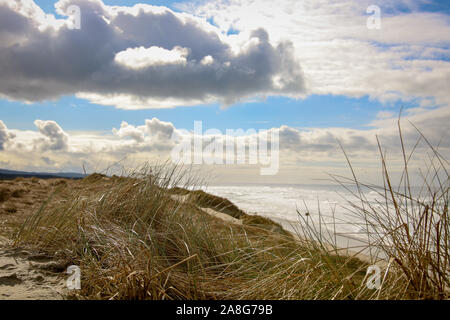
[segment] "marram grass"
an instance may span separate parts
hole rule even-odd
[[[385,186],[376,189],[384,201],[380,206],[374,206],[364,198],[363,193],[356,193],[357,201],[348,201],[351,208],[366,220],[368,236],[367,246],[386,251],[388,263],[382,265],[382,286],[377,290],[367,288],[366,270],[371,263],[347,252],[342,255],[334,242],[318,233],[318,227],[300,221],[302,228],[301,236],[288,233],[279,225],[267,219],[247,215],[227,200],[199,191],[189,191],[195,182],[184,169],[166,165],[140,168],[126,177],[107,177],[98,173],[82,180],[61,185],[36,213],[29,217],[16,233],[15,244],[46,252],[69,265],[78,265],[82,271],[82,289],[67,297],[77,299],[425,299],[448,299],[450,258],[449,257],[448,177],[445,160],[432,148],[434,157],[424,181],[425,197],[415,199],[409,189],[408,164],[406,153],[402,190],[393,188],[383,155],[382,167]],[[230,224],[209,215],[200,209],[206,206],[241,220],[243,224]],[[350,181],[361,189],[363,185],[354,174],[352,179],[332,177],[344,186]],[[176,196],[187,195],[186,201],[178,201]]]

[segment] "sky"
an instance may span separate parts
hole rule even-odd
[[[447,1],[416,0],[343,1],[321,0],[280,0],[276,6],[269,0],[152,1],[148,0],[34,0],[0,1],[0,168],[9,169],[58,172],[63,171],[102,170],[125,157],[127,166],[169,159],[176,145],[193,132],[196,121],[202,121],[202,129],[216,132],[202,136],[206,144],[214,135],[219,142],[227,140],[226,130],[244,130],[241,138],[275,132],[279,138],[279,161],[277,173],[266,177],[260,174],[261,164],[206,165],[218,183],[310,183],[326,177],[326,173],[346,174],[345,157],[337,142],[348,152],[356,168],[370,181],[379,180],[379,158],[377,136],[392,159],[393,170],[401,170],[397,121],[401,109],[403,136],[407,146],[412,148],[420,135],[417,129],[445,156],[449,152],[450,84],[450,5]],[[427,146],[423,142],[417,149],[418,158],[411,161],[420,168],[423,164]]]

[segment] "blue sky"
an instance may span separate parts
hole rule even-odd
[[[179,1],[154,0],[141,0],[137,1],[123,0],[105,0],[104,3],[108,5],[121,6],[131,6],[135,3],[143,3],[158,6],[166,6],[176,10],[172,5],[181,2]],[[55,13],[54,6],[55,1],[49,0],[36,0],[35,3],[39,5],[45,12],[50,13]]]
[[[173,5],[184,2],[182,1],[152,0],[141,0],[137,1],[131,0],[105,0],[104,3],[109,5],[128,6],[132,5],[135,3],[143,3],[160,6],[166,6],[172,9],[177,10],[177,6]],[[428,1],[418,2],[416,7],[419,11],[426,12],[433,12],[450,13],[450,3],[445,0],[436,0],[432,1]],[[54,13],[54,5],[55,1],[49,0],[35,0],[35,3],[39,5],[42,9],[48,13]],[[402,3],[400,0],[395,3],[395,11],[407,12],[411,12],[413,10],[406,3]],[[389,10],[389,6],[386,6],[386,13],[390,13],[394,10]],[[373,4],[378,4],[376,0]]]
[[[259,102],[243,103],[224,108],[217,104],[167,109],[137,110],[123,110],[112,107],[96,105],[71,96],[65,97],[53,102],[49,102],[28,104],[1,100],[2,118],[9,123],[11,127],[23,130],[34,130],[33,121],[37,119],[52,119],[58,123],[67,130],[110,131],[112,127],[118,127],[123,120],[131,124],[141,125],[144,119],[156,117],[161,120],[171,122],[177,127],[192,130],[194,121],[201,119],[204,123],[204,128],[216,128],[223,131],[228,128],[259,129],[277,127],[284,125],[298,128],[321,127],[349,127],[363,129],[376,115],[382,109],[397,112],[404,103],[400,102],[388,104],[381,108],[383,104],[378,101],[364,97],[359,99],[328,95],[322,96],[315,95],[299,100],[279,97],[271,97]]]

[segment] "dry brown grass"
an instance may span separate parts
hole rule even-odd
[[[33,215],[27,219],[16,235],[16,244],[40,251],[80,267],[82,271],[82,290],[71,298],[94,299],[329,299],[367,298],[362,282],[365,276],[366,263],[343,256],[331,256],[328,252],[313,248],[306,242],[299,241],[290,235],[266,226],[281,228],[274,223],[250,217],[243,226],[230,225],[203,212],[199,207],[204,206],[204,199],[199,204],[194,201],[181,204],[171,198],[173,185],[180,181],[177,171],[169,168],[151,168],[151,174],[146,175],[141,171],[128,178],[111,178],[97,175],[71,184],[70,191],[63,186]]]
[[[11,195],[11,193],[9,189],[5,187],[1,187],[0,190],[0,202],[4,202],[4,201],[8,200]]]
[[[44,203],[22,224],[15,236],[15,245],[37,250],[80,267],[82,271],[82,290],[70,297],[81,299],[425,299],[446,299],[449,285],[448,214],[448,175],[445,167],[447,163],[432,146],[432,163],[425,174],[424,197],[414,197],[409,184],[408,161],[410,157],[404,150],[405,168],[401,188],[393,188],[383,152],[382,165],[385,186],[380,188],[365,184],[358,180],[349,161],[353,174],[351,179],[333,176],[336,182],[347,188],[348,182],[355,183],[357,191],[366,188],[378,191],[382,200],[375,205],[366,199],[363,192],[355,192],[356,201],[349,200],[349,207],[366,221],[369,250],[384,250],[391,262],[383,267],[382,287],[377,291],[366,287],[368,262],[338,250],[335,242],[324,236],[320,227],[302,223],[303,231],[296,237],[290,235],[277,224],[265,218],[247,215],[225,199],[206,194],[202,191],[189,191],[195,180],[178,167],[158,166],[144,167],[125,177],[112,177],[96,174],[82,180],[56,184]],[[244,225],[232,225],[203,212],[203,206],[240,218]],[[174,194],[189,195],[189,201],[181,203],[173,199]],[[31,181],[36,188],[42,188],[40,181]],[[25,187],[28,181],[21,181]]]
[[[403,291],[403,298],[420,299],[448,299],[450,295],[450,240],[449,236],[450,220],[448,215],[449,187],[448,162],[428,140],[418,130],[419,139],[410,152],[406,151],[399,119],[398,126],[403,162],[403,169],[400,179],[395,186],[388,168],[386,157],[379,142],[382,174],[384,186],[376,186],[364,183],[357,177],[350,161],[346,155],[352,174],[351,178],[332,176],[333,180],[353,194],[354,199],[347,199],[349,211],[366,223],[365,232],[368,236],[366,245],[369,252],[381,252],[386,255],[390,270],[388,276],[398,278],[392,283],[397,283],[395,289]],[[424,171],[420,170],[421,184],[419,192],[414,192],[411,177],[412,169],[410,163],[420,142],[424,143],[429,152],[428,159],[424,167]],[[363,190],[375,192],[378,199],[374,202],[367,199]],[[384,288],[377,294],[381,298]],[[355,189],[350,189],[348,185],[353,185]]]

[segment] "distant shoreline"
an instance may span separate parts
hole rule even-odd
[[[35,177],[41,179],[53,179],[57,178],[70,179],[83,179],[86,175],[78,173],[64,172],[56,173],[38,172],[34,172],[16,171],[12,170],[0,169],[0,180],[13,180],[16,178],[31,178]]]

